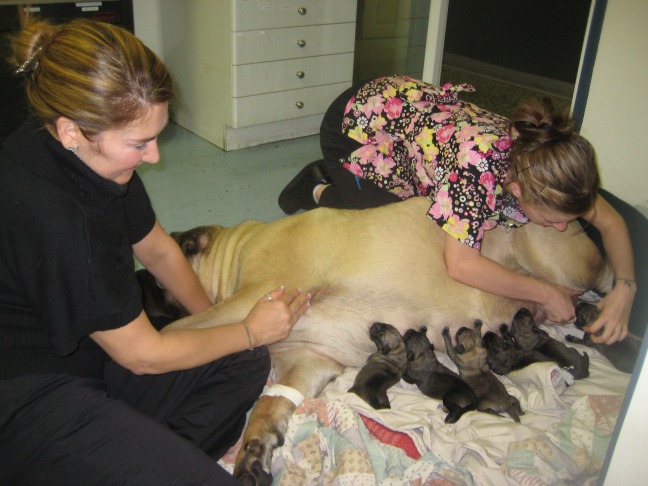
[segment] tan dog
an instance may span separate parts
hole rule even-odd
[[[374,323],[369,330],[370,339],[375,343],[377,350],[369,356],[366,363],[357,374],[353,385],[348,391],[356,394],[375,409],[392,408],[387,394],[387,390],[399,382],[407,368],[408,364],[405,345],[403,338],[395,327],[389,324],[381,323]]]
[[[522,308],[514,316],[511,326],[511,333],[517,346],[527,351],[534,350],[538,351],[567,371],[576,379],[582,379],[589,377],[589,357],[586,352],[582,355],[575,349],[552,337],[545,331],[539,328],[533,321],[532,315],[528,309]]]
[[[441,400],[445,409],[448,413],[445,419],[445,423],[456,423],[464,413],[477,408],[477,398],[467,383],[463,381],[459,375],[442,364],[438,359],[434,351],[434,347],[430,342],[426,334],[427,329],[424,327],[419,331],[410,328],[403,337],[407,354],[407,370],[403,377],[406,382],[415,384],[424,395]]]
[[[267,291],[281,285],[313,291],[312,305],[285,340],[270,346],[276,383],[295,389],[304,396],[317,396],[327,383],[349,366],[360,368],[375,349],[368,336],[368,329],[375,322],[393,322],[401,334],[426,322],[432,344],[441,345],[440,330],[447,325],[457,328],[482,319],[486,329],[494,330],[502,322],[510,322],[518,309],[533,304],[496,296],[461,284],[447,277],[443,256],[444,232],[425,216],[430,202],[425,198],[413,198],[404,202],[367,210],[348,210],[318,209],[268,223],[250,221],[228,228],[216,226],[204,227],[175,235],[215,305],[206,312],[179,320],[171,326],[181,328],[204,327],[240,321]],[[572,289],[609,291],[613,275],[594,245],[574,222],[565,233],[531,224],[508,232],[502,227],[487,232],[482,249],[483,254],[518,272],[529,274]],[[257,403],[245,431],[234,474],[242,480],[260,480],[262,470],[269,471],[273,449],[281,443],[290,417],[296,407],[295,402],[281,396],[262,396]]]
[[[632,373],[642,344],[642,339],[638,336],[630,333],[624,340],[609,345],[592,342],[590,333],[585,333],[582,339],[570,335],[566,336],[566,340],[573,343],[586,345],[597,350],[604,356],[619,370],[626,373]],[[585,302],[579,302],[576,307],[576,318],[575,325],[580,329],[594,322],[600,316],[600,310],[593,304]],[[602,328],[597,334],[602,333]]]
[[[445,327],[442,332],[447,354],[457,366],[461,378],[470,386],[477,398],[477,411],[499,415],[504,412],[517,422],[521,422],[519,416],[524,414],[517,398],[509,395],[504,385],[492,373],[487,363],[487,352],[482,342],[481,328],[483,323],[476,319],[473,330],[462,326],[455,334],[456,346],[452,345],[449,328]]]

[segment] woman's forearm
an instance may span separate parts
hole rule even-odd
[[[135,255],[138,259],[156,278],[165,289],[192,314],[204,311],[212,304],[200,283],[195,273],[176,242],[166,233],[157,221],[150,233],[133,247]]]
[[[447,234],[444,252],[446,267],[451,278],[472,287],[501,296],[530,302],[540,305],[545,311],[549,320],[553,322],[567,322],[575,317],[575,311],[571,298],[572,294],[570,290],[559,287],[526,275],[519,274],[484,256],[478,251],[467,247]]]

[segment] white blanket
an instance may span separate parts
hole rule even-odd
[[[274,452],[272,468],[275,485],[388,485],[449,484],[503,485],[530,484],[595,484],[605,456],[630,376],[618,371],[595,350],[582,346],[573,346],[590,356],[590,377],[570,385],[571,377],[553,363],[538,363],[500,378],[510,394],[518,398],[525,412],[519,425],[508,417],[469,411],[455,424],[445,424],[440,401],[423,396],[416,387],[402,381],[388,391],[392,409],[375,410],[355,395],[346,392],[352,385],[358,369],[348,369],[325,389],[319,397],[306,399],[291,418],[284,445]],[[547,327],[547,331],[560,338],[564,332],[578,333],[574,328]],[[220,462],[231,471],[236,447]],[[455,367],[444,353],[437,353],[439,360],[447,366]]]

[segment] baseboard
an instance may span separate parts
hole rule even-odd
[[[320,114],[288,120],[243,128],[239,128],[225,127],[224,141],[225,145],[224,150],[228,151],[256,146],[277,141],[297,138],[312,135],[319,133],[322,120],[324,115]]]
[[[535,75],[521,72],[450,53],[444,53],[443,60],[443,64],[453,68],[465,71],[499,80],[523,87],[535,89],[553,95],[569,99],[573,96],[575,84]]]

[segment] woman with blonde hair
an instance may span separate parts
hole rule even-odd
[[[366,208],[399,201],[414,196],[427,196],[431,201],[427,216],[445,231],[444,258],[449,275],[457,281],[488,292],[534,303],[537,320],[565,323],[575,318],[574,291],[511,271],[482,255],[479,251],[485,231],[501,224],[511,229],[530,222],[564,231],[570,221],[580,218],[598,230],[616,277],[613,290],[598,303],[602,312],[598,320],[589,327],[590,332],[603,331],[594,341],[611,343],[626,337],[631,310],[637,289],[631,241],[623,218],[599,193],[599,179],[594,150],[590,143],[576,132],[569,117],[556,111],[549,100],[524,102],[509,120],[460,99],[459,92],[473,90],[472,85],[436,86],[404,76],[390,76],[364,82],[342,93],[328,109],[321,126],[320,139],[324,159],[307,164],[288,184],[279,196],[279,206],[288,214],[321,206],[344,208]]]
[[[200,312],[212,305],[176,242],[161,228],[136,169],[141,163],[158,163],[157,137],[168,122],[168,106],[174,97],[171,77],[157,56],[128,31],[109,24],[79,19],[58,25],[29,20],[13,40],[13,63],[23,80],[32,115],[6,142],[0,158],[0,484],[152,484],[233,484],[237,483],[216,461],[239,438],[248,412],[267,380],[271,362],[265,345],[285,338],[309,304],[310,295],[297,290],[276,289],[261,297],[244,321],[208,329],[157,331],[142,309],[141,293],[134,271],[134,255],[190,313]]]

